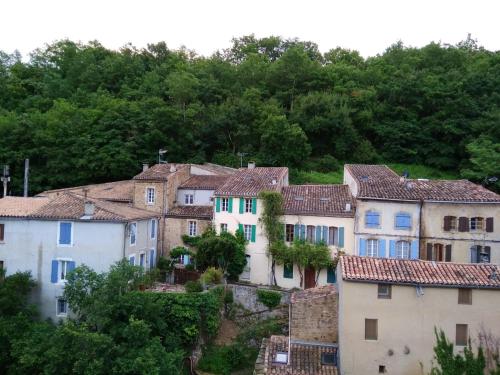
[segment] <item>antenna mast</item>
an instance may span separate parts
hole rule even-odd
[[[3,197],[7,196],[7,186],[9,181],[10,183],[9,169],[9,165],[4,165],[3,168],[3,175],[0,179],[2,181],[3,185]]]

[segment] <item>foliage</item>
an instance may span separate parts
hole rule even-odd
[[[235,235],[228,232],[224,232],[219,235],[212,229],[209,229],[200,236],[190,238],[190,244],[196,249],[195,254],[195,261],[198,271],[204,271],[210,267],[218,268],[231,280],[237,280],[239,276],[242,272],[246,263],[245,250],[245,241],[242,234],[238,230]]]
[[[263,304],[271,310],[275,308],[280,305],[281,299],[281,293],[275,291],[263,289],[258,289],[257,292],[257,300]]]
[[[217,269],[214,267],[208,267],[205,271],[201,276],[200,278],[202,282],[206,285],[220,284],[222,281],[223,276],[223,272],[219,269]]]
[[[479,346],[477,357],[472,350],[470,339],[468,345],[464,349],[463,355],[459,354],[454,354],[452,343],[448,341],[443,331],[435,329],[436,345],[434,348],[435,357],[437,361],[438,367],[434,367],[431,371],[431,375],[483,375],[486,364],[482,348]]]
[[[203,291],[203,287],[200,281],[196,280],[197,281],[187,281],[184,285],[186,292],[191,293],[196,293],[201,292]]]
[[[5,277],[5,269],[0,269],[0,316],[13,316],[19,313],[28,313],[33,307],[29,304],[28,297],[30,292],[35,286],[35,282],[32,278],[30,272],[18,272],[6,277]]]

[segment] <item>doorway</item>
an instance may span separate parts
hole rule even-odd
[[[305,270],[304,283],[304,287],[305,289],[312,288],[316,286],[316,282],[315,280],[316,276],[316,272],[314,268],[312,267],[307,267]]]

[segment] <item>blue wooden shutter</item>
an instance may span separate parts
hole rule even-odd
[[[155,263],[155,250],[151,250],[150,253],[150,268],[153,268]]]
[[[322,229],[323,232],[322,239],[325,244],[328,245],[328,228],[327,226],[323,226]]]
[[[379,239],[379,252],[378,256],[381,257],[386,257],[386,241],[385,239],[381,239],[380,241]]]
[[[299,240],[300,238],[300,228],[299,224],[295,224],[294,227],[294,240]]]
[[[256,198],[252,198],[252,214],[256,214],[257,212],[257,200]]]
[[[233,199],[234,198],[230,197],[228,199],[228,208],[227,208],[229,213],[232,213],[233,211]]]
[[[221,208],[221,199],[222,198],[218,197],[216,199],[216,212],[220,212]]]
[[[135,256],[131,256],[129,259],[129,262],[131,265],[135,265]]]
[[[395,249],[396,241],[394,240],[390,240],[389,243],[389,257],[394,258],[396,257],[396,247]]]
[[[251,232],[251,242],[255,242],[256,240],[256,225],[252,225]]]
[[[51,283],[57,283],[58,279],[58,261],[56,260],[52,260],[51,265]]]
[[[289,278],[293,279],[293,264],[284,264],[283,267],[283,277],[285,278]]]
[[[67,267],[67,269],[68,273],[74,270],[76,266],[76,263],[73,261],[69,261]]]
[[[343,248],[344,246],[344,227],[339,227],[338,230],[338,247]]]
[[[366,240],[362,238],[360,238],[359,243],[359,255],[362,256],[366,256]]]
[[[336,278],[335,269],[331,266],[327,268],[327,283],[334,283],[336,282]]]
[[[321,226],[316,226],[315,233],[315,241],[316,243],[320,243],[322,239],[321,240],[322,228]]]
[[[411,251],[410,258],[413,259],[418,259],[419,257],[419,241],[417,240],[413,240],[411,244]]]
[[[59,226],[60,231],[59,240],[59,244],[66,245],[70,245],[71,243],[71,231],[72,223],[60,223],[60,228]]]
[[[305,225],[301,225],[300,228],[300,238],[301,240],[305,240],[306,238],[306,227]]]

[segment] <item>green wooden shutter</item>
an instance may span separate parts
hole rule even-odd
[[[220,202],[221,198],[219,197],[217,197],[216,200],[216,212],[220,212],[221,206],[221,200]]]
[[[232,213],[233,205],[233,197],[229,197],[228,200],[228,212],[231,213]]]
[[[256,214],[257,212],[257,200],[256,198],[252,198],[252,214]]]
[[[238,226],[238,230],[242,232],[241,233],[245,234],[244,233],[244,229],[243,224],[239,224]]]
[[[256,225],[252,225],[251,234],[251,242],[256,242]]]
[[[242,214],[244,213],[244,199],[245,198],[241,197],[239,199],[239,213]]]

